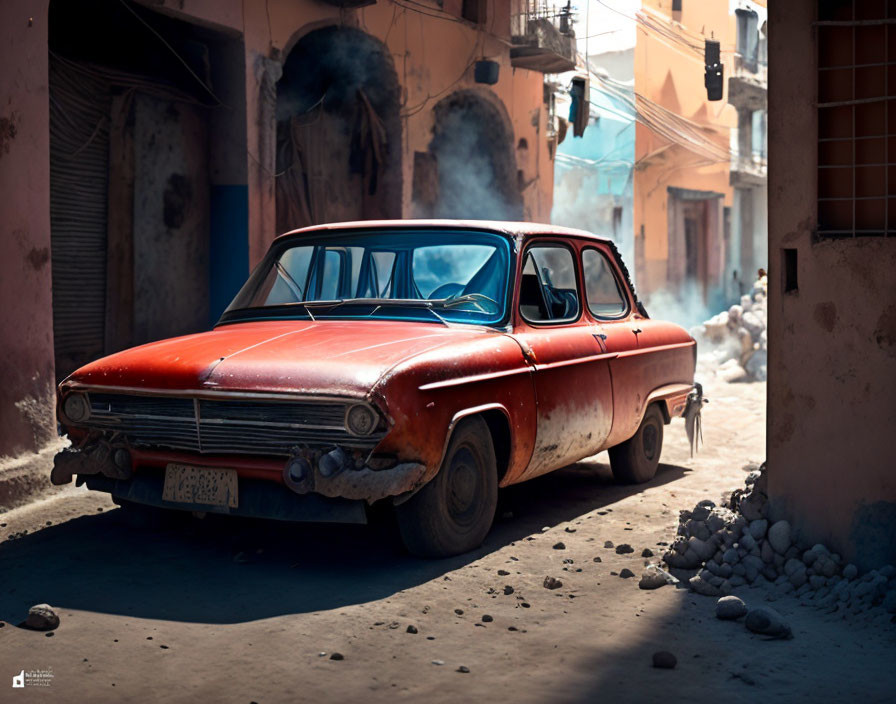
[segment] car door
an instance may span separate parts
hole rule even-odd
[[[576,252],[564,241],[543,240],[532,243],[525,250],[520,271],[516,322],[513,333],[533,369],[537,409],[537,427],[535,445],[530,463],[521,478],[531,478],[591,455],[602,446],[612,427],[612,395],[608,358],[590,320],[584,317]]]
[[[634,302],[627,285],[605,246],[597,245],[586,245],[582,250],[581,259],[587,312],[591,316],[596,333],[602,341],[609,360],[613,392],[613,426],[606,443],[607,448],[624,440],[636,429],[640,419],[640,411],[645,395],[643,380],[640,375],[642,364],[638,353],[642,319],[633,317]]]

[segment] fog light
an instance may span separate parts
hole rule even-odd
[[[89,403],[85,394],[77,393],[72,393],[67,397],[63,403],[63,413],[68,420],[74,423],[78,423],[86,421],[90,414],[90,408]]]
[[[291,460],[287,466],[287,475],[290,480],[296,483],[300,483],[311,474],[311,468],[309,462],[305,459],[301,457],[296,457]]]
[[[127,449],[119,448],[114,451],[113,460],[116,466],[123,470],[131,470],[131,456]]]
[[[368,435],[375,429],[377,420],[373,411],[368,407],[364,405],[355,405],[350,408],[346,417],[346,424],[348,431],[355,435]]]
[[[325,477],[331,477],[346,467],[349,458],[341,448],[337,447],[336,449],[326,454],[322,455],[318,463],[319,473]]]

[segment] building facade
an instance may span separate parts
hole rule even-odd
[[[787,518],[809,543],[824,542],[864,570],[896,562],[896,480],[890,434],[896,425],[896,272],[896,80],[896,13],[892,4],[870,0],[794,0],[770,4],[769,60],[774,72],[769,85],[769,247],[768,486],[774,517]]]
[[[9,1],[0,5],[0,185],[6,203],[0,227],[7,254],[0,266],[0,334],[4,385],[0,389],[0,473],[7,477],[56,448],[54,383],[88,360],[141,342],[209,328],[277,233],[305,225],[338,220],[424,216],[548,220],[553,192],[553,141],[544,72],[569,69],[575,63],[570,18],[525,0],[410,2],[403,0],[161,0]]]
[[[763,0],[721,0],[712,3],[687,0],[634,0],[590,7],[601,14],[590,22],[591,51],[580,38],[579,51],[588,54],[592,118],[588,133],[580,140],[568,140],[560,145],[556,172],[554,222],[598,230],[615,238],[632,263],[639,292],[658,312],[690,325],[739,300],[752,286],[758,268],[766,266],[767,206],[765,139],[767,62],[765,56],[767,21]],[[704,81],[706,41],[719,41],[725,73],[722,100],[709,101]],[[594,202],[590,213],[580,204]],[[604,42],[612,48],[599,50]]]

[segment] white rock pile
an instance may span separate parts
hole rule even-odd
[[[838,612],[858,614],[878,605],[896,615],[896,567],[888,565],[859,576],[857,566],[844,563],[840,556],[821,544],[806,545],[786,520],[768,521],[767,477],[764,465],[747,476],[746,488],[723,498],[721,507],[708,500],[700,501],[692,511],[680,511],[678,535],[663,558],[668,567],[699,570],[689,581],[690,590],[712,597],[729,594],[736,587],[747,585],[772,587],[772,598],[792,593],[803,602],[823,609],[830,613]]]
[[[690,331],[692,335],[698,342],[698,349],[703,357],[718,366],[717,374],[727,380],[744,379],[762,381],[767,377],[767,275],[762,275],[754,284],[750,294],[742,296],[740,303],[732,306],[726,311],[719,313]]]

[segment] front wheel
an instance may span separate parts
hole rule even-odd
[[[615,479],[622,483],[633,484],[647,482],[654,477],[658,466],[662,448],[664,419],[658,405],[649,406],[641,423],[634,436],[627,441],[609,449],[611,468]]]
[[[433,479],[408,500],[396,507],[396,514],[403,543],[412,554],[423,557],[447,557],[467,552],[479,546],[485,538],[492,525],[497,505],[497,473],[494,447],[487,425],[482,419],[474,417],[463,421],[454,430],[441,467]]]

